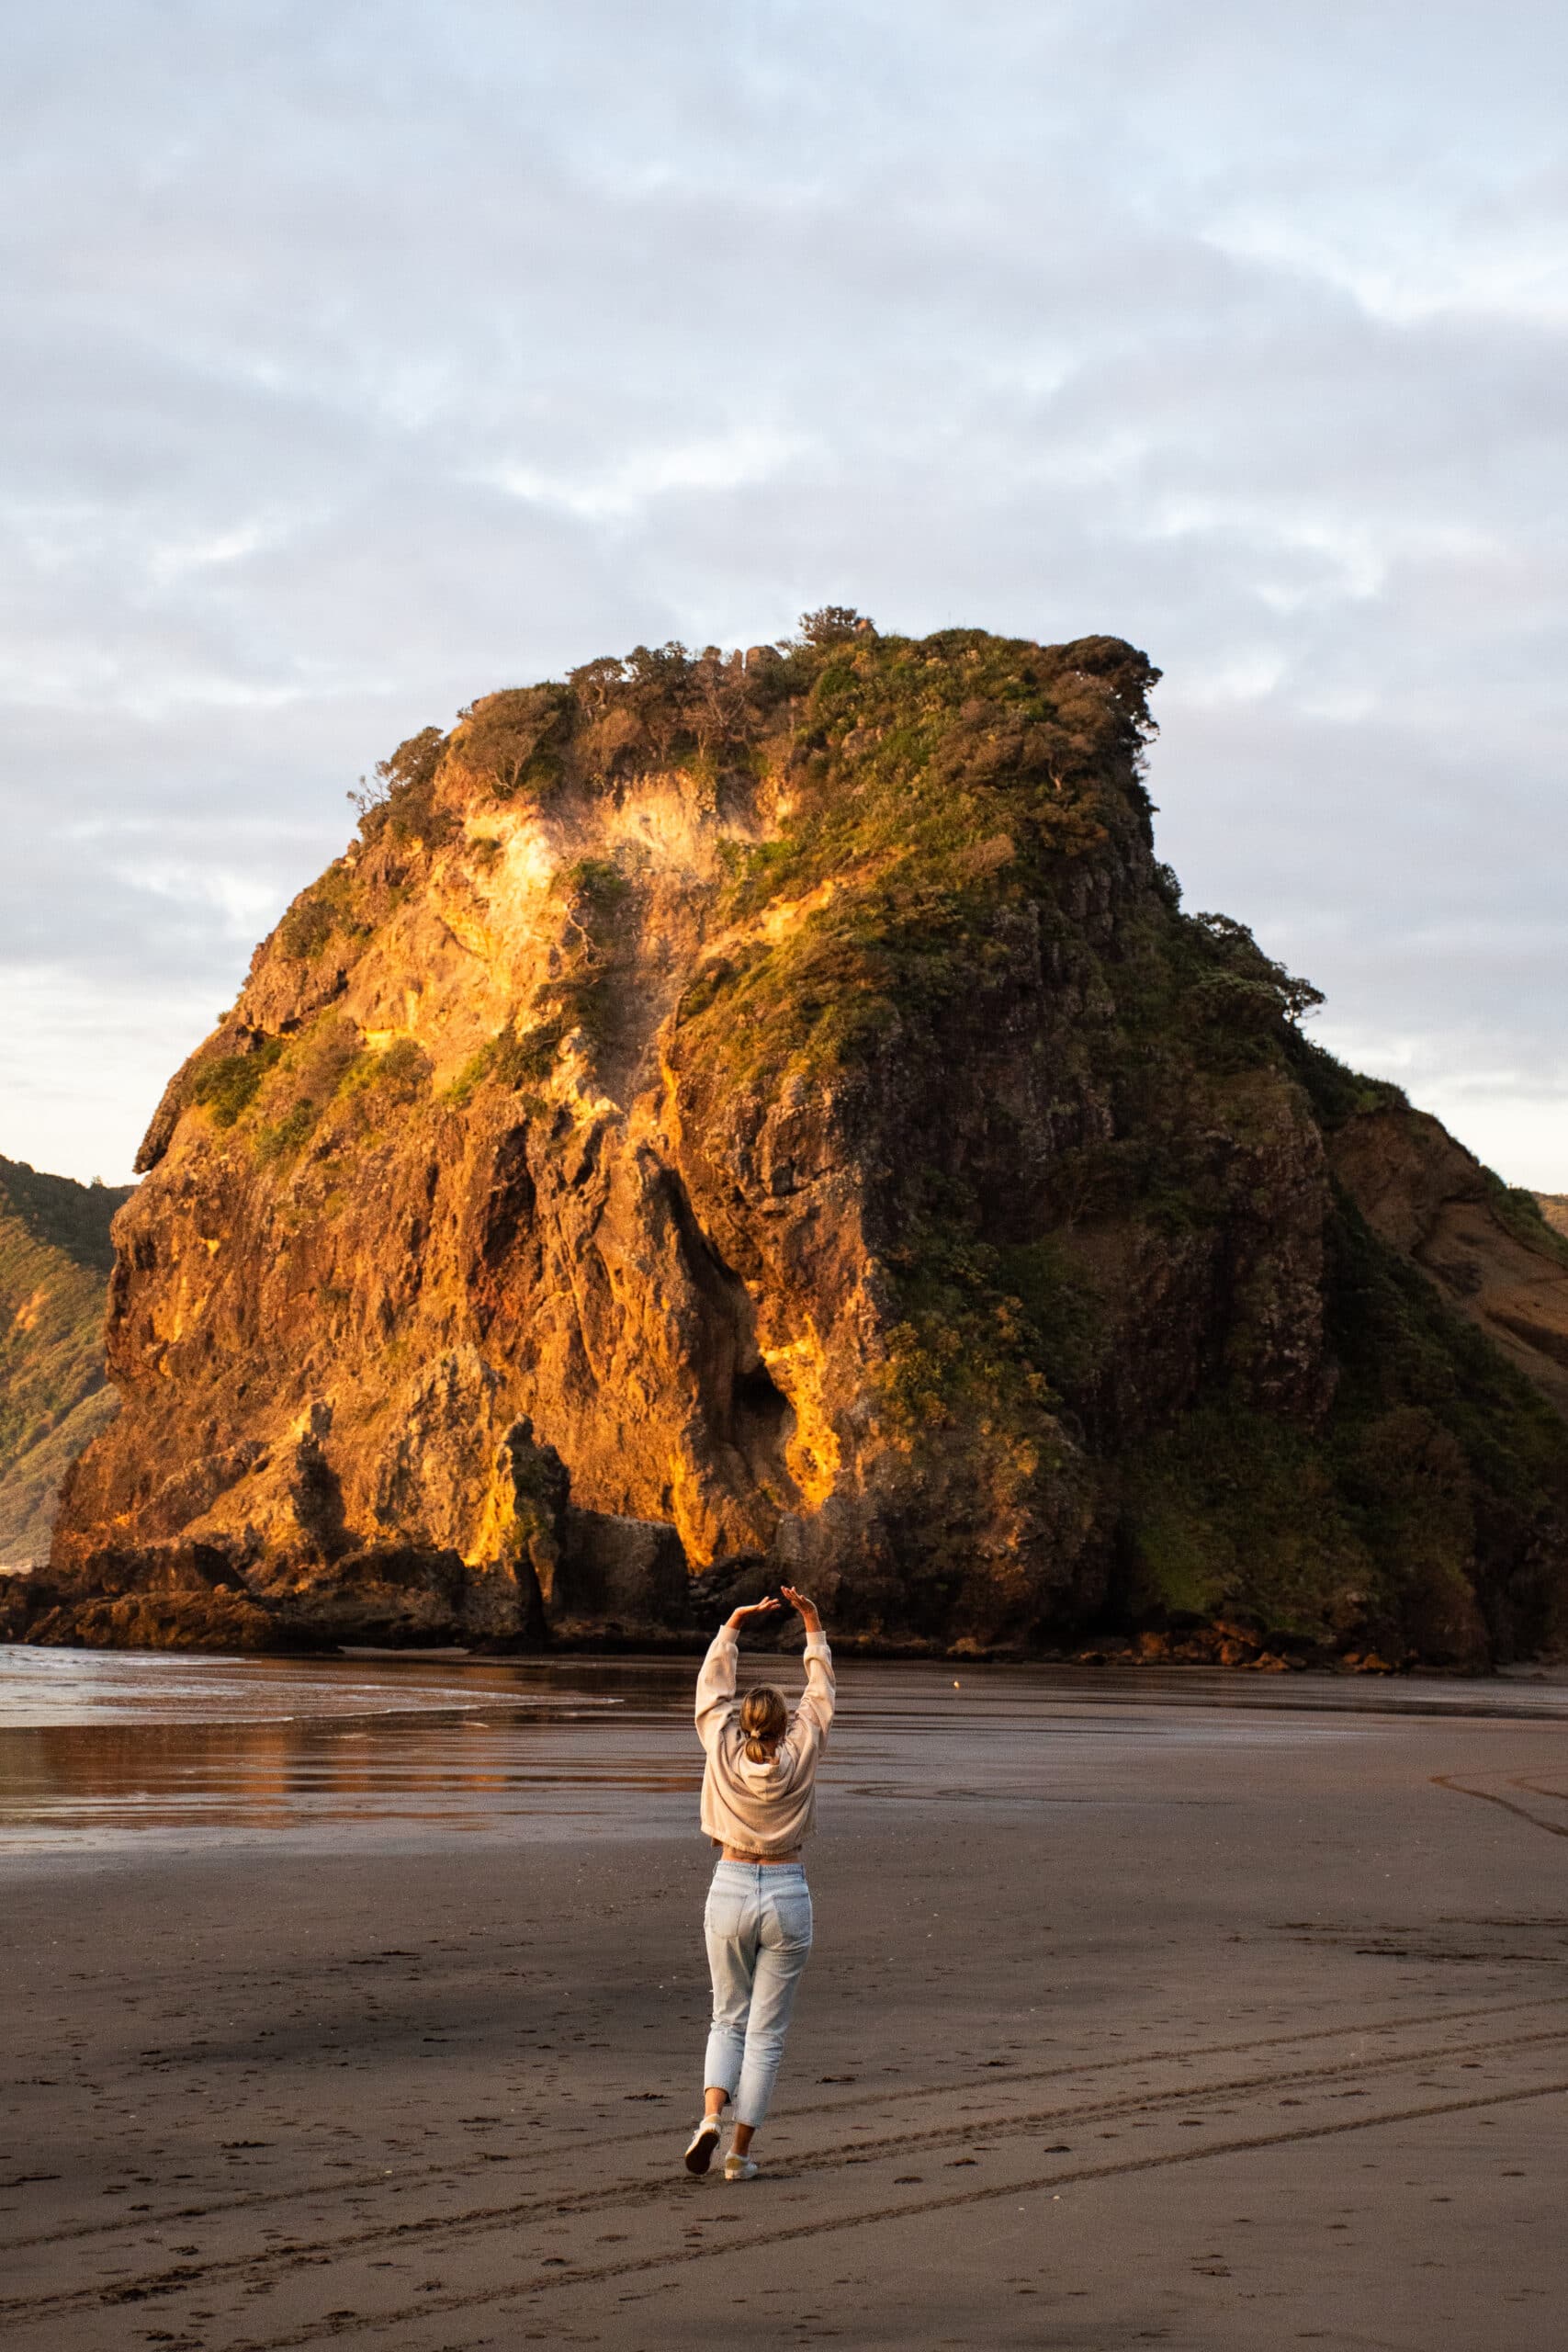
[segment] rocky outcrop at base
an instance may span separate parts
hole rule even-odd
[[[348,1643],[402,1648],[434,1645],[502,1650],[578,1639],[648,1645],[683,1633],[691,1623],[686,1557],[669,1526],[573,1508],[560,1459],[521,1421],[505,1434],[498,1484],[511,1498],[511,1518],[492,1557],[468,1564],[457,1551],[406,1544],[338,1547],[304,1577],[284,1563],[242,1577],[222,1547],[176,1535],[151,1544],[92,1549],[64,1570],[14,1582],[0,1597],[0,1633],[38,1644],[245,1652],[329,1649]]]

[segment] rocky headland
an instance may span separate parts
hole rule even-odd
[[[0,1159],[0,1575],[25,1571],[47,1561],[59,1489],[68,1464],[113,1417],[118,1400],[106,1380],[103,1338],[106,1294],[113,1259],[110,1222],[131,1189],[85,1184],[36,1170],[27,1163]]]
[[[449,734],[427,729],[386,762],[353,847],[298,899],[257,955],[237,1003],[167,1088],[118,1221],[107,1346],[120,1411],[68,1474],[50,1567],[10,1600],[12,1634],[36,1641],[248,1645],[686,1639],[723,1601],[784,1572],[818,1590],[846,1644],[990,1653],[1080,1645],[1109,1627],[1178,1654],[1484,1664],[1560,1640],[1568,1574],[1568,1241],[1394,1090],[1347,1072],[1302,1033],[1316,992],[1269,960],[1238,922],[1183,910],[1176,877],[1156,859],[1144,770],[1151,664],[1115,639],[1046,647],[963,629],[910,641],[830,610],[784,650],[649,650],[476,702]]]

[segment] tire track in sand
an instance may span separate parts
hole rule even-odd
[[[1268,2151],[1371,2130],[1568,2095],[1567,2079],[1524,2088],[1398,2109],[1373,2114],[1108,2162],[930,2198],[837,2213],[751,2233],[744,2239],[561,2270],[561,2274],[461,2293],[423,2295],[418,2303],[375,2314],[339,2312],[274,2335],[232,2339],[226,2352],[289,2352],[324,2338],[383,2331],[435,2316],[536,2301],[548,2293],[666,2269],[677,2270],[728,2256],[948,2211],[1009,2198],[1146,2173],[1224,2156]]]
[[[95,2284],[0,2299],[0,2321],[20,2327],[78,2312],[150,2301],[186,2290],[324,2265],[387,2247],[412,2250],[424,2241],[489,2236],[545,2216],[589,2217],[621,2209],[634,2199],[642,2207],[691,2196],[691,2183],[681,2173],[657,2178],[627,2177],[565,2196],[548,2189],[491,2206],[374,2223],[319,2238],[175,2265]],[[1350,2077],[1463,2062],[1568,2041],[1568,2025],[1482,2041],[1461,2041],[1369,2056],[1359,2052],[1332,2063],[1125,2093],[1111,2098],[1008,2113],[992,2107],[985,2118],[857,2142],[813,2157],[808,2167],[813,2176],[879,2160],[983,2142],[988,2148],[1022,2136],[1143,2116],[1156,2120],[1170,2109],[1328,2086]]]
[[[859,2090],[852,2097],[814,2102],[809,2109],[782,2108],[774,2111],[776,2126],[927,2100],[948,2100],[972,2093],[994,2097],[1006,2088],[1186,2061],[1240,2059],[1258,2052],[1488,2019],[1568,2004],[1567,1993],[1538,1995],[1504,2003],[1476,2005],[1214,2043],[1156,2049],[1031,2069],[1008,2069],[993,2081]],[[500,2163],[541,2168],[576,2141],[548,2140],[511,2158],[491,2154],[388,2171],[384,2167],[336,2178],[211,2197],[203,2202],[164,2207],[137,2216],[73,2223],[0,2240],[0,2255],[87,2240],[144,2235],[149,2229],[200,2221],[363,2191],[400,2193],[468,2179]],[[668,2124],[649,2124],[624,2132],[596,2134],[596,2146],[626,2149],[671,2140]]]

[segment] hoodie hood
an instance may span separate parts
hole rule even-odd
[[[743,1744],[738,1740],[734,1767],[736,1776],[750,1792],[762,1800],[790,1784],[795,1761],[793,1749],[786,1738],[771,1758],[757,1763],[746,1756]]]

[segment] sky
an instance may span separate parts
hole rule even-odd
[[[645,642],[750,644],[787,633],[803,609],[847,602],[903,633],[971,624],[1047,641],[1106,631],[1140,644],[1164,670],[1150,783],[1189,907],[1229,912],[1327,994],[1314,1034],[1347,1060],[1397,1080],[1511,1182],[1568,1191],[1567,959],[1568,15],[1533,0],[1324,0],[1308,11],[1234,0],[58,0],[12,16],[0,126],[0,1154],[121,1182],[166,1077],[233,999],[257,937],[350,835],[349,790],[398,741],[485,693]]]

